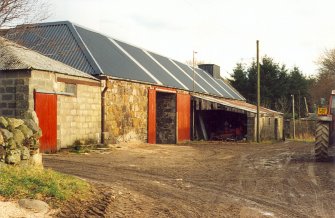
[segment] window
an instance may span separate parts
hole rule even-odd
[[[76,84],[71,84],[65,83],[65,88],[64,92],[69,93],[76,95],[77,88]]]

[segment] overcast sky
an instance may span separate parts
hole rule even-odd
[[[193,50],[197,51],[196,59],[221,66],[221,75],[225,77],[231,73],[237,62],[250,63],[256,54],[256,39],[260,40],[260,48],[261,56],[266,55],[272,57],[275,61],[285,65],[290,68],[297,65],[305,75],[314,75],[317,71],[316,62],[325,49],[335,48],[335,1],[331,0],[226,0],[49,0],[51,16],[48,21],[68,20],[83,26],[112,37],[183,62],[192,59]]]

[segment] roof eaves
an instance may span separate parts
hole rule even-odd
[[[91,78],[91,76],[77,75],[66,73],[58,71],[45,69],[46,68],[42,69],[44,68],[36,68],[32,67],[28,70],[37,70],[46,71],[52,73],[56,73],[70,76],[83,78],[87,79],[91,79],[94,80],[99,81],[99,79],[92,76]]]
[[[164,85],[160,85],[156,83],[144,82],[146,81],[141,81],[130,79],[121,78],[104,74],[100,76],[104,77],[102,78],[107,78],[117,80],[131,82],[142,84],[154,86],[161,87],[172,88],[178,90],[182,90],[191,93],[192,91],[186,89],[178,88],[170,86]],[[210,95],[212,97],[217,97],[222,98],[222,96],[220,96],[203,92],[195,92],[193,93],[205,95]]]
[[[225,99],[221,99],[223,98],[218,99],[210,95],[206,94],[206,96],[202,96],[195,93],[193,93],[192,96],[206,100],[218,103],[226,106],[235,108],[247,111],[253,113],[257,113],[256,106],[245,102],[244,103],[242,106],[240,103],[237,104],[236,102],[244,102],[239,100]],[[283,115],[283,113],[272,110],[267,108],[261,107],[261,109],[260,113],[263,114],[276,114]]]

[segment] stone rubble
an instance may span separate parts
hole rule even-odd
[[[42,132],[38,125],[38,120],[35,112],[30,112],[28,119],[21,119],[11,118],[0,116],[0,163],[3,163],[15,165],[28,165],[34,165],[41,166],[41,160],[39,150],[39,139],[42,135]]]

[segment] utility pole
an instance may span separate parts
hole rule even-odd
[[[195,54],[197,54],[197,52],[195,51],[193,51],[193,68],[192,66],[193,72],[193,93],[195,90]]]
[[[256,131],[257,143],[261,142],[260,141],[260,72],[259,55],[259,40],[256,41],[257,53],[257,122],[256,126],[257,130]]]
[[[195,138],[195,100],[193,96],[192,107],[192,140],[196,139]],[[193,73],[193,93],[194,95],[195,87],[195,54],[198,52],[193,51],[193,61],[192,63],[193,67],[192,65]]]
[[[291,94],[292,98],[292,111],[293,125],[293,139],[295,139],[295,105],[294,96],[295,95]]]
[[[306,106],[306,112],[305,117],[308,117],[309,115],[308,107],[307,102],[306,96],[305,98],[304,96],[305,108]],[[309,132],[309,127],[307,122],[306,126],[307,128],[307,132]]]
[[[308,106],[307,104],[307,100],[305,96],[304,98],[306,110],[306,114],[308,117],[309,113]]]
[[[301,114],[301,104],[300,99],[301,101],[301,94],[299,89],[298,92],[299,95],[297,96],[299,97],[298,102],[298,116],[300,122]]]

